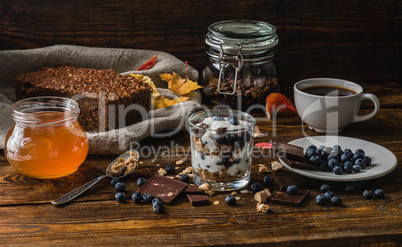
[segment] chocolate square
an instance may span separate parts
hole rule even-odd
[[[274,204],[279,204],[291,206],[300,206],[302,202],[308,194],[309,194],[310,190],[307,190],[299,189],[297,193],[298,194],[293,195],[289,194],[285,191],[275,191],[272,196],[271,201]]]
[[[189,184],[187,188],[182,192],[185,194],[204,194],[206,193],[197,186],[192,184]]]
[[[163,202],[167,203],[171,203],[188,185],[188,184],[180,181],[169,178],[156,174],[151,178],[141,187],[136,191],[144,194],[149,193],[155,197],[160,198]]]
[[[272,142],[274,151],[280,156],[285,158],[294,160],[302,162],[304,162],[304,149],[301,147],[290,144],[280,143],[276,142]]]
[[[288,159],[283,157],[280,158],[289,166],[293,168],[305,169],[310,170],[317,170],[318,168],[318,166],[310,164],[300,162],[293,160]]]
[[[207,195],[191,194],[187,194],[187,196],[189,200],[192,205],[192,206],[196,206],[207,205],[209,204],[209,196]]]

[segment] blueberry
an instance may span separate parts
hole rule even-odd
[[[320,205],[325,205],[326,201],[325,197],[323,196],[325,195],[319,194],[321,195],[317,195],[315,199],[316,203]]]
[[[384,193],[382,189],[376,189],[374,192],[375,197],[379,198],[380,199],[384,198]]]
[[[363,158],[360,158],[355,161],[355,165],[358,165],[362,168],[360,169],[364,169],[366,166],[366,164]]]
[[[263,179],[263,181],[266,186],[272,185],[274,180],[271,176],[265,176]]]
[[[315,149],[307,148],[305,152],[305,157],[308,158],[312,157],[314,155],[318,155],[321,153]]]
[[[337,150],[338,152],[342,152],[343,154],[341,146],[337,145],[334,145],[333,148],[333,150]]]
[[[364,159],[365,155],[361,153],[355,153],[353,157],[352,158],[353,163],[354,162],[358,159]]]
[[[373,191],[369,190],[365,190],[363,193],[363,197],[367,199],[372,199],[374,198],[374,194]]]
[[[124,192],[126,188],[126,185],[125,184],[121,182],[117,182],[115,185],[115,190],[119,192]]]
[[[154,198],[151,194],[147,193],[142,196],[142,201],[143,199],[144,203],[149,204],[151,204]]]
[[[361,149],[356,149],[355,152],[355,154],[361,154],[365,155],[365,151]]]
[[[352,159],[353,155],[354,154],[349,153],[345,153],[341,155],[340,160],[340,161],[344,163]]]
[[[118,178],[115,177],[111,178],[110,184],[112,184],[110,185],[114,187],[116,183],[122,181]]]
[[[237,125],[236,126],[240,124],[239,120],[235,117],[233,116],[231,117],[229,117],[229,123],[233,125]]]
[[[366,156],[365,156],[364,160],[366,164],[367,168],[369,165],[370,167],[372,163],[372,159],[370,157]]]
[[[340,157],[341,155],[340,151],[336,149],[333,149],[330,154],[331,155],[335,156],[336,157]]]
[[[331,199],[331,204],[335,206],[339,206],[343,203],[342,202],[341,198],[337,196],[333,196]]]
[[[344,171],[344,163],[340,163],[339,165],[342,170]]]
[[[123,192],[119,192],[115,194],[115,199],[119,202],[124,202],[126,199],[126,194]]]
[[[134,194],[133,192],[132,199],[134,202],[134,203],[138,204],[141,203],[142,199],[143,199],[143,195],[139,192],[135,192]]]
[[[330,159],[334,159],[338,160],[338,156],[331,154],[327,156],[327,161],[332,160]]]
[[[251,190],[255,193],[261,191],[263,188],[261,184],[257,182],[253,183],[251,186]]]
[[[162,200],[160,198],[156,197],[154,197],[152,201],[152,204],[154,204],[158,201],[162,202]]]
[[[331,198],[335,196],[335,193],[331,191],[328,191],[324,193],[324,196],[327,201],[330,202]]]
[[[287,193],[293,195],[295,195],[298,191],[298,189],[296,185],[291,185],[287,187]]]
[[[321,164],[322,160],[321,159],[318,155],[314,155],[312,156],[311,156],[309,160],[311,164],[316,165],[317,165],[317,166]]]
[[[321,152],[325,150],[323,149],[327,148],[323,145],[321,145],[317,150]]]
[[[317,150],[317,147],[315,145],[311,145],[306,149],[312,149]]]
[[[345,186],[345,192],[349,194],[354,193],[356,190],[357,189],[353,186],[349,184]]]
[[[333,158],[329,160],[328,163],[328,168],[332,171],[335,166],[339,166],[339,161],[337,159]]]
[[[157,202],[156,200],[156,202],[152,204],[153,209],[155,212],[160,214],[164,212],[164,206],[163,202],[158,200]]]
[[[222,116],[215,116],[213,120],[216,121],[225,121],[225,118]]]
[[[323,193],[324,193],[331,190],[331,187],[327,184],[323,184],[320,188],[320,192]]]
[[[225,137],[226,141],[227,144],[232,145],[234,144],[237,139],[237,135],[234,133],[227,133]]]
[[[227,205],[231,206],[236,204],[236,199],[233,195],[228,195],[225,199],[225,203],[226,201]]]
[[[232,156],[232,151],[227,151],[229,152],[222,152],[221,156],[223,160],[229,160]]]
[[[226,144],[226,134],[217,133],[215,136],[215,140],[217,144]]]
[[[344,149],[344,153],[351,153],[353,156],[353,151],[352,153],[351,149]]]
[[[357,173],[360,172],[361,168],[359,165],[353,165],[352,170],[353,168],[353,172]]]
[[[351,174],[353,171],[353,166],[352,162],[348,161],[347,160],[344,164],[344,170],[346,173]]]
[[[188,183],[190,180],[190,178],[188,174],[182,174],[179,176],[179,180],[183,182]]]
[[[142,186],[146,183],[146,179],[144,178],[140,178],[137,180],[137,184],[139,188],[140,187]]]
[[[327,161],[322,161],[318,168],[319,168],[320,171],[327,171],[328,169],[328,165]]]
[[[339,166],[335,166],[333,169],[333,173],[337,175],[341,175],[343,173],[343,169]]]
[[[167,165],[165,168],[166,172],[169,174],[174,174],[175,172],[175,166],[173,165]],[[201,159],[204,155],[204,160],[205,158],[205,156],[202,152],[201,155]]]
[[[215,164],[219,166],[222,165],[222,161],[220,160],[216,162],[217,163]]]
[[[327,156],[331,153],[332,149],[331,147],[327,147],[322,151],[327,154],[325,155]]]

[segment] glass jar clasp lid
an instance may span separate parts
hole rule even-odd
[[[238,76],[239,72],[241,69],[243,65],[243,57],[241,53],[242,47],[242,43],[237,43],[237,55],[233,56],[234,55],[225,54],[224,51],[224,47],[223,49],[224,42],[222,41],[221,40],[220,45],[221,51],[220,51],[218,59],[219,69],[219,75],[217,89],[220,94],[231,95],[235,94],[237,86]],[[222,78],[225,72],[225,70],[229,68],[231,65],[235,70],[233,89],[233,91],[231,92],[227,92],[221,91],[221,86]],[[237,66],[228,63],[224,63],[224,61],[229,59],[233,61],[233,60],[237,62]]]

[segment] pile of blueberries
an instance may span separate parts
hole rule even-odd
[[[342,204],[342,200],[340,197],[336,196],[334,192],[331,191],[331,187],[327,184],[325,184],[320,187],[320,191],[322,194],[317,195],[315,199],[316,203],[320,205],[325,205],[327,202],[335,206],[339,206]]]
[[[305,158],[310,164],[317,165],[320,171],[330,171],[337,175],[345,174],[357,173],[364,169],[372,164],[372,159],[368,156],[365,155],[365,151],[361,149],[356,149],[354,153],[349,149],[342,150],[340,146],[336,145],[332,147],[326,147],[322,145],[318,149],[315,145],[311,145],[306,149],[305,154]]]

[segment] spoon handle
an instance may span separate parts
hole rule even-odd
[[[98,177],[79,187],[61,197],[51,202],[56,205],[63,204],[70,201],[74,199],[90,188],[102,179],[108,176],[105,175],[102,175]]]

